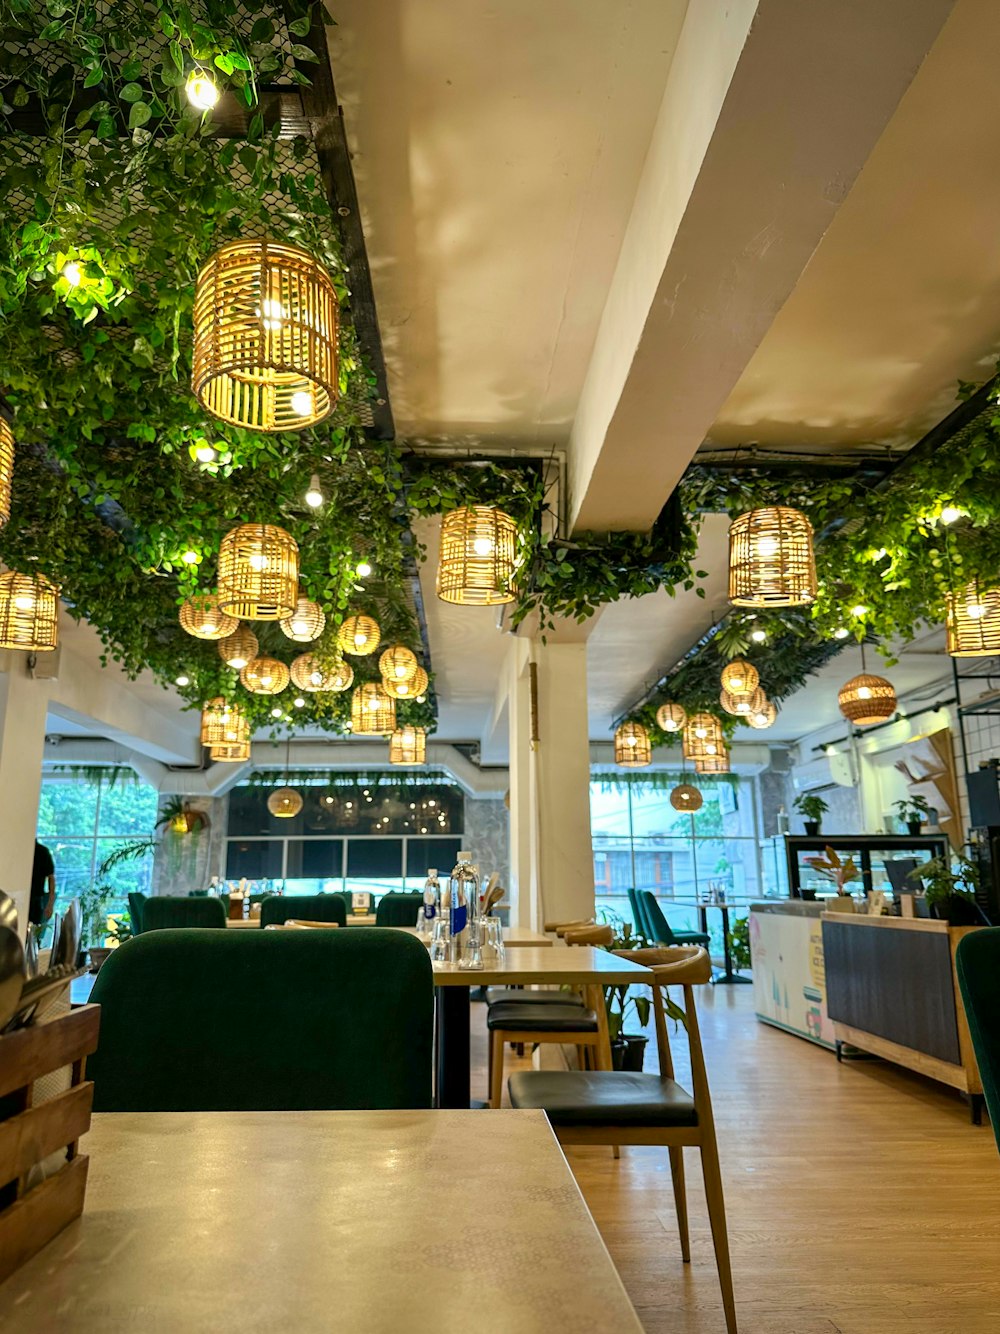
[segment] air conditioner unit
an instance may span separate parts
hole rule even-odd
[[[61,655],[61,646],[52,651],[38,654],[32,653],[27,657],[27,667],[29,675],[36,680],[58,680]]]

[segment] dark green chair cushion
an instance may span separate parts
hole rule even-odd
[[[359,928],[348,931],[161,931],[137,937],[115,950],[97,977],[90,1000],[102,1006],[99,1047],[87,1064],[87,1076],[95,1082],[95,1111],[187,1111],[421,1108],[430,1107],[433,976],[426,946],[406,934]]]
[[[143,929],[143,907],[147,896],[143,893],[138,891],[128,892],[128,899],[130,920],[133,936],[141,933]]]
[[[512,1107],[519,1109],[544,1110],[552,1126],[615,1125],[664,1128],[698,1125],[694,1101],[686,1091],[672,1079],[653,1074],[612,1071],[523,1071],[510,1075],[508,1086]]]
[[[686,944],[702,945],[708,947],[710,940],[708,933],[684,931],[675,932],[670,926],[652,891],[641,889],[638,893],[648,928],[646,935],[657,944],[667,946]]]
[[[541,1004],[572,1005],[582,1009],[584,1001],[578,993],[561,990],[542,991],[510,988],[498,986],[491,986],[486,989],[486,1002],[488,1006],[505,1003],[522,1004],[528,1003]]]
[[[985,928],[968,933],[959,941],[956,952],[956,969],[982,1083],[984,1096],[997,1143],[1000,1148],[1000,928]]]
[[[347,913],[343,898],[336,894],[267,896],[261,904],[260,927],[283,923],[292,918],[311,921],[334,922],[341,926],[346,926]]]
[[[142,906],[142,933],[160,930],[192,927],[226,929],[226,909],[220,899],[212,897],[203,899],[187,897],[149,896]]]
[[[422,904],[422,893],[386,893],[380,900],[376,909],[376,927],[415,927],[418,913]]]
[[[487,1013],[487,1026],[490,1032],[499,1030],[545,1032],[594,1032],[597,1027],[597,1020],[593,1011],[577,1005],[534,1004],[527,1002],[512,1002],[490,1006]]]

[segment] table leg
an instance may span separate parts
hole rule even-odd
[[[713,984],[751,984],[751,979],[742,976],[733,970],[731,952],[729,940],[729,923],[728,906],[718,905],[722,918],[724,950],[724,971],[720,974],[715,975],[711,980]]]
[[[436,989],[435,1021],[436,1031],[436,1105],[440,1108],[470,1108],[470,988],[463,986],[441,986]]]
[[[597,1017],[598,1031],[598,1043],[595,1049],[595,1062],[597,1070],[612,1070],[612,1060],[610,1038],[603,989],[599,984],[586,987],[584,993],[587,1006],[593,1010]]]

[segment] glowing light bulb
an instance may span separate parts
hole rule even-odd
[[[858,690],[858,696],[862,699],[869,699],[871,696],[871,689],[867,686],[861,686]]]
[[[849,632],[846,628],[840,627],[833,632],[833,637],[838,640],[842,640],[848,636]]]
[[[977,603],[969,603],[966,607],[966,613],[969,618],[973,620],[977,620],[983,618],[986,614],[986,608],[983,604]]]
[[[756,545],[757,555],[760,560],[767,560],[772,558],[779,552],[779,543],[777,538],[767,535],[757,539]]]
[[[708,734],[707,729],[701,726],[694,728],[695,736],[699,739],[704,739]]]
[[[630,735],[625,738],[627,746],[634,748],[637,744],[639,740],[634,736]]]
[[[217,458],[217,450],[211,445],[204,443],[196,447],[195,456],[197,461],[206,464],[215,462]]]
[[[14,604],[17,609],[24,611],[31,610],[34,606],[34,597],[30,594],[19,594],[14,599]]]
[[[308,634],[310,627],[308,623],[301,619],[293,619],[290,624],[291,628],[295,635],[299,636],[303,636]]]
[[[235,670],[242,670],[248,664],[249,659],[242,655],[238,654],[227,659],[227,664]]]
[[[397,697],[404,698],[409,695],[410,683],[400,683],[395,688],[395,693]]]
[[[867,606],[861,604],[857,604],[851,608],[851,614],[854,616],[859,618],[865,616],[868,612]]]
[[[480,537],[473,540],[473,549],[476,555],[482,557],[487,557],[493,552],[494,546],[492,539]]]
[[[731,693],[738,694],[743,692],[745,687],[744,678],[740,675],[731,677],[730,689]]]
[[[366,635],[362,632],[356,632],[353,638],[356,648],[360,649],[363,648],[366,642]]]
[[[358,576],[364,578],[372,574],[372,567],[369,562],[363,560],[356,566],[356,572]]]
[[[282,711],[280,707],[276,707],[271,710],[271,716],[274,718],[280,718],[282,715]]]
[[[435,799],[430,799],[427,803],[428,808],[434,809],[437,804]]]
[[[380,701],[376,698],[369,700],[368,705],[370,711],[377,711],[380,706]]]
[[[354,802],[350,801],[345,801],[345,809],[353,809]]]
[[[293,702],[295,708],[300,708],[304,707],[305,703],[305,699],[301,697],[296,697]]]
[[[287,313],[280,301],[270,298],[265,298],[261,304],[261,309],[258,313],[262,316],[265,329],[276,331],[281,329],[283,320],[287,317]]]
[[[253,571],[259,573],[264,571],[268,565],[268,559],[263,553],[257,552],[253,552],[247,558],[247,563]]]
[[[425,702],[427,696],[421,695],[416,697],[416,702],[421,703]]]
[[[753,721],[760,727],[764,727],[767,723],[768,719],[766,713],[761,712],[756,714]]]
[[[190,682],[190,678],[184,674],[180,674],[175,680],[176,684],[181,687],[187,686]]]
[[[833,756],[837,754],[836,747],[832,744],[825,747],[825,754],[828,756]]]
[[[306,504],[313,508],[318,508],[324,503],[324,497],[320,487],[318,475],[313,474],[310,480],[309,488],[306,492],[304,497]]]
[[[717,748],[716,744],[711,742],[706,744],[706,754],[713,755],[717,753]]]
[[[679,730],[679,724],[672,718],[667,721],[665,725],[664,730],[668,732],[674,732]]]
[[[202,69],[196,69],[189,75],[185,85],[185,91],[189,101],[195,108],[204,111],[211,111],[217,104],[220,97],[220,91],[208,73]]]
[[[952,505],[947,505],[942,508],[940,516],[941,522],[946,525],[950,525],[962,517],[965,512],[961,509]]]
[[[293,411],[298,415],[302,417],[308,417],[313,415],[314,411],[313,395],[308,391],[300,390],[292,394],[290,398],[290,405]]]
[[[181,558],[183,563],[187,565],[192,565],[198,563],[200,558],[198,552],[189,549],[184,551]]]
[[[750,711],[750,706],[749,701],[745,700],[736,701],[735,708],[736,712],[740,714],[748,714]]]
[[[398,664],[395,668],[395,676],[399,679],[403,679],[407,674],[407,667]]]
[[[322,673],[318,671],[313,671],[310,675],[310,683],[317,686],[322,685]]]
[[[267,687],[271,685],[273,680],[273,674],[269,673],[265,675],[261,675],[259,679],[262,686]]]
[[[78,264],[74,262],[69,262],[64,267],[62,271],[62,275],[70,287],[75,287],[79,286],[82,280],[82,273]]]
[[[757,629],[751,633],[751,640],[756,643],[764,643],[767,639],[767,633],[761,629]]]
[[[217,627],[216,623],[207,620],[203,625],[203,633],[207,636],[213,636],[217,631]]]

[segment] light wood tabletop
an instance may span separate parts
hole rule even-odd
[[[435,985],[440,987],[461,986],[467,987],[496,985],[563,984],[579,985],[638,984],[651,981],[652,975],[650,970],[602,949],[580,946],[555,949],[535,946],[519,948],[507,956],[502,965],[490,965],[481,970],[467,971],[455,963],[433,963]]]
[[[373,1334],[552,1334],[585,1331],[642,1334],[638,1318],[542,1112],[414,1111],[97,1114],[80,1148],[91,1157],[85,1214],[0,1287],[0,1326],[26,1334],[47,1334],[59,1327],[76,1334],[192,1334],[357,1331]]]

